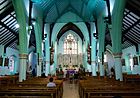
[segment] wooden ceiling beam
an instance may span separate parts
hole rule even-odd
[[[0,25],[1,25],[11,32],[13,34],[16,36],[18,36],[18,34],[6,25],[2,22],[0,20]]]
[[[122,36],[124,35],[129,31],[135,26],[140,23],[140,19],[138,20],[128,28],[127,29],[123,31]]]
[[[18,40],[20,39],[16,36],[15,38],[10,41],[10,42],[5,45],[5,47],[7,47],[11,45],[11,44],[17,40]]]
[[[14,12],[14,10],[13,6],[11,6],[7,8],[4,12],[0,14],[0,20],[1,20],[11,13],[13,10]]]

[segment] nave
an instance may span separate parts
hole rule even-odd
[[[63,94],[63,98],[81,98],[79,97],[78,88],[78,84],[74,83],[75,82],[71,83],[68,81],[64,81],[63,83],[63,87],[64,91]]]
[[[75,82],[74,78],[71,82],[68,78],[59,79],[55,77],[31,77],[27,79],[28,80],[22,82],[18,82],[18,77],[9,77],[11,76],[0,77],[0,98],[140,98],[140,78],[138,75],[134,75],[128,76],[130,75],[124,75],[124,80],[126,81],[118,81],[113,78],[105,77],[100,77],[84,76],[81,78],[79,78],[78,82]],[[49,83],[49,78],[53,78],[56,85],[56,87],[47,87],[48,81]],[[118,96],[119,97],[114,97],[114,96]]]

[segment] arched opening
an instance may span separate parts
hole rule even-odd
[[[81,65],[83,64],[82,49],[83,45],[82,47],[82,40],[79,35],[75,32],[71,30],[68,31],[64,33],[66,34],[63,34],[63,37],[62,35],[58,43],[58,60],[57,58],[58,62],[59,68],[63,68],[64,72],[66,70],[73,70],[78,71],[78,70],[80,66]]]

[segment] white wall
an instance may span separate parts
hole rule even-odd
[[[134,56],[138,56],[137,52],[136,51],[136,47],[134,46],[130,46],[132,47],[129,47],[125,49],[122,50],[122,58],[126,59],[124,58],[128,55],[130,55],[132,59]],[[114,66],[114,59],[111,53],[110,52],[106,52],[107,59],[108,65],[108,67],[109,69]],[[132,67],[131,73],[134,74],[140,74],[140,66],[137,65],[132,65],[133,69]],[[126,72],[126,66],[123,66],[122,69],[123,72]],[[140,44],[139,46],[139,51],[140,49]],[[131,63],[133,64],[133,62]],[[139,60],[139,59],[138,58],[138,60]],[[139,63],[139,65],[140,65],[140,64]]]
[[[136,54],[136,50],[135,46],[130,46],[132,47],[129,47],[125,49],[122,50],[122,58],[126,58],[124,57],[129,54],[133,56],[134,56],[138,55]]]

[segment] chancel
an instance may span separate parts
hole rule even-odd
[[[119,98],[140,98],[140,0],[0,0],[0,71],[0,98],[49,98]],[[48,87],[47,85],[50,79],[54,80],[50,82],[56,87]]]

